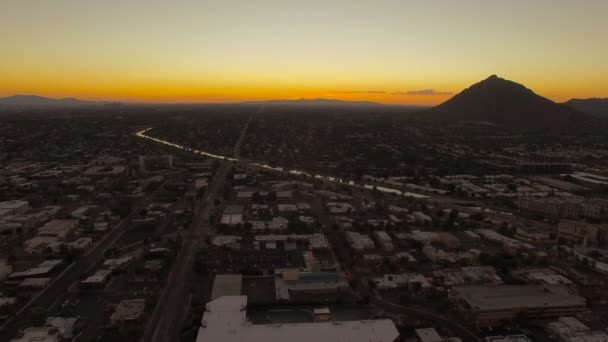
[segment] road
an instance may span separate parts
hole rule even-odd
[[[161,342],[178,341],[181,325],[186,316],[191,297],[190,290],[191,279],[193,266],[197,252],[204,244],[210,228],[209,223],[209,216],[214,207],[214,200],[221,197],[226,177],[231,167],[231,163],[222,159],[203,197],[195,200],[193,218],[187,234],[183,236],[183,244],[169,276],[166,286],[147,324],[141,341]],[[252,114],[242,129],[233,151],[234,158],[238,158],[240,154],[240,149],[253,114]]]
[[[17,311],[14,318],[6,323],[2,328],[0,335],[0,341],[8,341],[15,335],[18,330],[28,323],[28,317],[29,309],[39,307],[50,309],[57,300],[63,297],[69,288],[75,284],[85,275],[89,274],[93,268],[97,266],[103,259],[105,250],[112,246],[125,232],[128,225],[133,215],[137,214],[145,203],[163,186],[163,183],[126,217],[118,223],[116,227],[112,230],[96,245],[86,254],[68,266],[68,268],[55,278],[52,283]]]
[[[192,223],[188,231],[183,237],[183,243],[170,274],[165,288],[148,323],[142,341],[178,341],[179,330],[189,304],[190,295],[191,273],[197,252],[203,245],[209,230],[209,215],[214,205],[214,201],[221,192],[229,167],[229,162],[221,162],[203,197],[196,200]]]

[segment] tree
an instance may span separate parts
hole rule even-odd
[[[40,326],[44,324],[48,315],[48,312],[46,308],[40,307],[33,307],[29,312],[29,323],[34,326]]]
[[[599,259],[603,256],[602,255],[599,251],[595,250],[593,250],[588,253],[589,258],[590,257],[595,259]]]

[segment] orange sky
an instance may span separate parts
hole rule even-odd
[[[574,97],[608,97],[608,19],[608,0],[586,0],[583,6],[574,1],[561,0],[511,1],[486,0],[434,1],[381,0],[376,2],[361,0],[308,1],[304,2],[269,0],[250,1],[228,0],[224,1],[94,0],[4,0],[0,6],[0,40],[2,44],[2,62],[0,66],[0,96],[31,94],[54,97],[75,97],[94,100],[150,102],[229,102],[247,100],[326,98],[408,104],[434,105],[442,102],[466,87],[493,74],[524,84],[542,95],[561,102]]]

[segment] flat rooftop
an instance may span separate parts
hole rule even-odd
[[[509,310],[515,307],[522,308],[558,307],[571,306],[585,306],[586,302],[583,297],[570,293],[567,287],[561,286],[521,285],[504,285],[500,286],[466,286],[455,288],[461,298],[470,306],[471,310]]]
[[[217,274],[214,281],[212,290],[211,299],[212,300],[225,296],[240,296],[242,287],[242,274]]]
[[[201,342],[213,341],[232,342],[276,341],[305,342],[313,341],[318,342],[393,342],[398,338],[399,334],[393,322],[389,319],[377,320],[302,323],[282,324],[252,324],[246,319],[247,296],[223,296],[207,303],[206,308],[196,341]]]

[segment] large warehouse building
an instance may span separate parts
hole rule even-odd
[[[491,325],[497,322],[513,319],[520,314],[527,314],[536,317],[556,317],[572,315],[585,310],[586,302],[584,298],[573,293],[569,288],[559,285],[550,286],[536,285],[501,285],[499,286],[464,286],[455,288],[451,295],[452,299],[457,302],[457,306],[466,318],[480,326]]]
[[[284,341],[297,342],[301,341],[306,342],[394,342],[398,340],[399,334],[393,322],[389,319],[330,322],[297,323],[281,324],[253,324],[247,320],[246,314],[247,302],[247,296],[223,296],[207,303],[206,308],[196,342],[214,341],[233,342]]]

